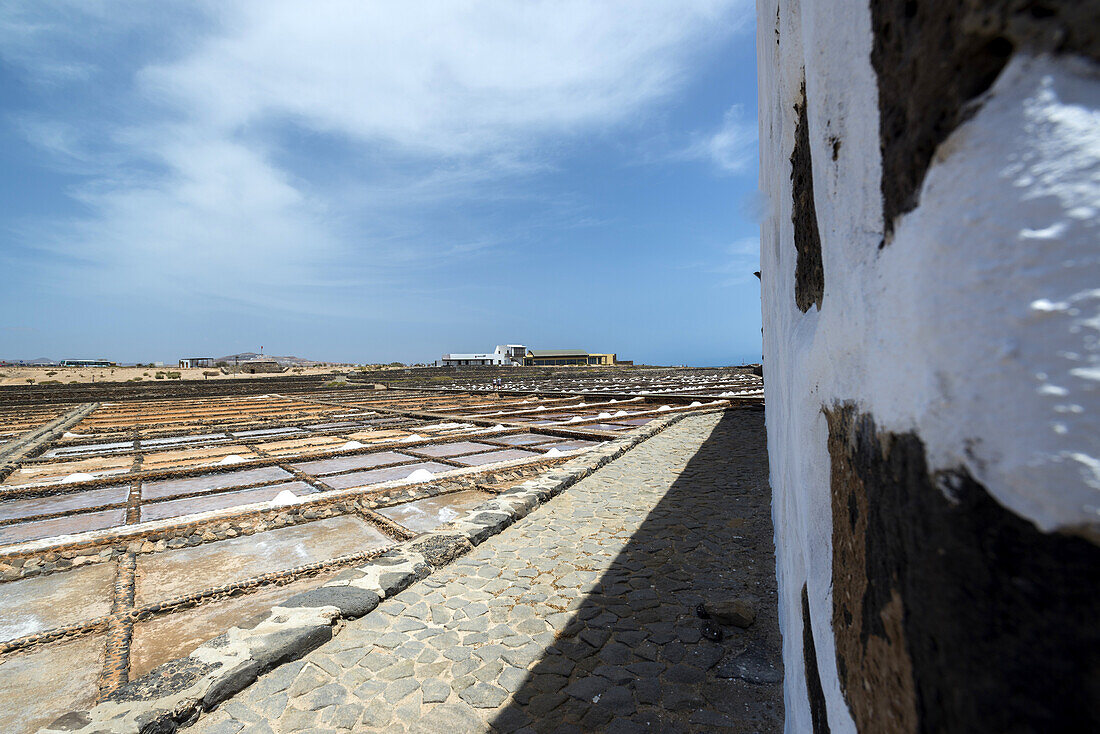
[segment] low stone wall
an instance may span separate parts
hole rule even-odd
[[[398,592],[462,555],[609,462],[687,415],[679,413],[653,422],[626,436],[576,457],[534,479],[527,480],[470,511],[452,523],[399,545],[361,566],[345,570],[320,587],[290,598],[248,629],[236,627],[197,648],[191,655],[163,664],[139,680],[127,684],[89,711],[69,712],[41,731],[128,734],[143,732],[170,732],[191,722],[254,681],[261,674],[300,657],[331,639],[340,619],[357,618],[372,611],[383,598]]]

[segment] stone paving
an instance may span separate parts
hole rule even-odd
[[[277,668],[200,720],[191,730],[210,733],[313,732],[635,731],[782,731],[783,714],[770,507],[762,412],[737,410],[688,418],[637,447],[432,576],[384,601],[374,612],[347,624],[333,640],[296,662]],[[758,618],[748,629],[724,628],[697,618],[698,604],[737,596],[752,600]]]

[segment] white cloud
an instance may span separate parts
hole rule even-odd
[[[740,173],[750,168],[757,161],[757,151],[758,129],[755,119],[747,119],[742,105],[733,105],[724,115],[721,127],[709,135],[701,136],[682,153],[684,158],[709,160],[720,170],[727,173]]]
[[[719,276],[719,284],[725,287],[755,283],[756,279],[753,273],[760,270],[760,247],[758,235],[739,239],[721,249],[717,265],[711,265],[707,269],[710,273]]]
[[[273,289],[306,282],[321,287],[365,276],[346,264],[352,254],[382,265],[406,260],[396,248],[413,237],[396,235],[426,208],[542,166],[561,142],[617,129],[681,88],[700,54],[745,25],[753,13],[747,0],[566,0],[369,3],[349,0],[303,3],[286,0],[256,0],[241,3],[207,2],[199,20],[193,7],[165,5],[157,13],[108,3],[30,4],[0,12],[0,55],[23,68],[34,84],[102,84],[104,98],[62,119],[26,115],[20,125],[27,137],[91,180],[75,192],[90,216],[56,226],[41,238],[46,248],[79,257],[150,288],[232,294],[260,304]],[[271,132],[282,127],[336,141],[346,159],[341,169],[359,173],[339,186],[299,176],[284,162],[288,143]],[[746,145],[742,123],[731,109],[722,130],[692,146],[725,170],[740,170]],[[442,257],[484,249],[491,238],[474,235],[461,241],[408,247],[414,252]]]
[[[729,12],[737,4],[728,0],[638,2],[634,1],[546,0],[518,3],[469,0],[427,3],[370,3],[342,0],[311,4],[307,14],[299,2],[265,1],[244,4],[222,23],[223,31],[199,45],[187,59],[143,71],[144,87],[190,111],[194,118],[217,127],[234,128],[269,115],[285,116],[313,128],[400,145],[408,150],[465,156],[530,142],[541,134],[577,133],[590,126],[605,126],[627,119],[641,107],[676,89],[699,47],[726,36],[733,25],[745,22]]]
[[[754,279],[753,273],[760,269],[760,242],[758,236],[740,238],[728,246],[725,253],[724,262],[716,268],[715,272],[724,273],[738,279],[738,282],[745,282]]]
[[[691,261],[679,264],[680,269],[695,270],[718,278],[718,284],[723,287],[741,285],[755,281],[754,272],[759,271],[760,265],[760,245],[758,236],[739,238],[733,242],[710,250],[713,255],[705,260]]]

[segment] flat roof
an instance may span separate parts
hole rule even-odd
[[[587,351],[576,349],[563,349],[561,350],[530,350],[532,357],[560,357],[589,356]]]

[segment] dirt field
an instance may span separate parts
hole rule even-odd
[[[224,375],[216,368],[181,369],[173,366],[157,367],[117,367],[109,368],[49,367],[27,367],[1,366],[0,371],[0,385],[52,384],[50,380],[61,384],[101,382],[167,382],[173,379],[192,380],[229,380],[247,378],[302,375],[345,374],[349,368],[321,367],[288,368],[285,372],[269,374],[238,374]],[[162,378],[158,380],[156,374],[162,373]]]

